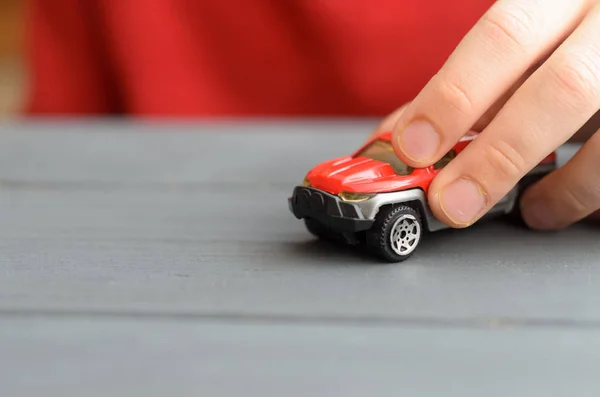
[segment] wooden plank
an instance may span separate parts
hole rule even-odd
[[[335,146],[348,124],[314,125],[298,124],[276,124],[151,127],[102,124],[59,128],[51,123],[0,134],[0,290],[0,306],[3,310],[148,313],[200,316],[255,316],[363,321],[454,322],[474,324],[504,321],[594,325],[600,320],[599,243],[595,229],[585,224],[557,234],[542,234],[519,230],[498,221],[464,230],[447,231],[429,235],[416,255],[405,264],[383,265],[359,253],[316,243],[287,209],[287,197],[310,166],[361,142],[358,126],[339,147]]]
[[[238,324],[211,322],[73,318],[32,318],[12,317],[0,319],[0,382],[4,396],[23,397],[42,395],[47,397],[114,396],[132,397],[187,396],[325,396],[445,396],[452,397],[489,396],[541,397],[552,396],[596,397],[600,391],[599,365],[600,341],[598,333],[574,329],[519,329],[504,330],[428,328],[408,328],[368,326]]]

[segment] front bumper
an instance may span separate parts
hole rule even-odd
[[[361,210],[358,205],[351,203],[345,202],[336,196],[315,188],[298,186],[294,189],[292,197],[288,199],[289,209],[297,219],[310,218],[317,220],[331,228],[339,231],[350,232],[357,232],[367,230],[371,227],[374,221],[373,219],[365,219]]]

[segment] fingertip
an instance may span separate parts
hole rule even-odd
[[[398,156],[404,159],[413,166],[422,167],[430,165],[435,162],[441,147],[442,138],[436,127],[428,119],[416,117],[409,121],[399,120],[394,128],[394,146]]]
[[[523,201],[520,207],[521,215],[525,224],[531,229],[543,231],[549,231],[557,229],[556,221],[553,216],[550,207],[546,201],[542,199],[530,201],[527,202]]]
[[[545,194],[543,180],[538,182],[526,189],[518,203],[522,220],[528,228],[539,231],[556,231],[568,226],[562,224],[558,218],[554,209],[555,205],[551,201],[552,195]]]
[[[464,219],[465,210],[470,204],[465,207],[458,196],[463,194],[459,191],[465,189],[463,178],[459,178],[454,184],[450,183],[445,185],[435,179],[431,184],[428,191],[428,202],[431,210],[435,218],[449,227],[459,229],[468,227],[473,222]]]

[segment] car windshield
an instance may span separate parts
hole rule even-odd
[[[357,156],[365,157],[386,163],[390,165],[396,174],[401,175],[409,175],[413,172],[413,168],[402,162],[396,155],[390,142],[382,139],[377,139],[358,153]]]

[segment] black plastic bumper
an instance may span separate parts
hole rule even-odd
[[[292,197],[288,198],[290,210],[297,219],[311,218],[319,221],[331,228],[339,231],[350,232],[356,232],[369,229],[373,225],[373,220],[364,219],[360,210],[355,204],[345,202],[335,196],[317,189],[306,187],[298,186],[294,189]]]

